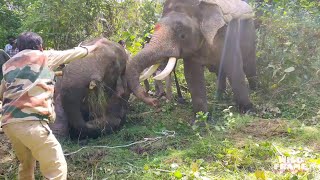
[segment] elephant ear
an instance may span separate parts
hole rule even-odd
[[[200,27],[203,34],[205,38],[210,45],[213,45],[213,40],[219,29],[230,22],[231,20],[236,19],[249,19],[254,17],[254,14],[252,8],[245,2],[241,0],[200,0],[199,6],[201,10],[202,16],[202,21]]]

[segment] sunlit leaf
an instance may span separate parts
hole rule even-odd
[[[144,170],[146,170],[146,171],[150,169],[151,168],[147,165],[144,165]]]
[[[178,178],[176,179],[181,179],[183,176],[181,172],[179,171],[175,171],[174,173],[174,177]]]
[[[271,87],[271,89],[276,89],[278,86],[278,84],[273,84]]]
[[[220,131],[221,131],[221,128],[218,126],[214,126],[215,130]]]
[[[192,172],[196,172],[199,171],[199,165],[197,163],[193,163],[192,162],[191,167]]]
[[[257,171],[256,170],[255,175],[258,180],[266,180],[265,172],[263,171]]]
[[[319,165],[320,165],[320,159],[311,159],[307,161],[311,163],[315,163]]]

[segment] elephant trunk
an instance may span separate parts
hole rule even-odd
[[[139,82],[139,78],[142,71],[147,68],[158,63],[163,60],[167,60],[171,57],[178,57],[179,51],[172,41],[172,36],[171,38],[172,33],[170,29],[165,27],[161,27],[161,25],[157,24],[152,38],[149,44],[136,55],[128,64],[126,70],[126,77],[128,81],[128,86],[132,91],[134,95],[146,103],[150,105],[154,106],[152,99],[147,94],[142,87]]]

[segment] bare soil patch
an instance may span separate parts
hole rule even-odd
[[[250,138],[260,140],[264,140],[275,137],[283,137],[288,135],[288,122],[285,120],[276,119],[274,120],[269,120],[261,119],[256,121],[248,123],[230,133],[231,138],[235,140],[239,146],[244,145],[246,139]]]
[[[11,144],[6,136],[1,131],[0,134],[0,175],[4,175],[7,170],[4,165],[7,164],[7,165],[12,163],[13,162],[15,158],[14,154],[12,150]]]
[[[281,120],[277,119],[275,120],[261,120],[249,123],[244,127],[240,129],[241,132],[252,135],[253,137],[262,138],[268,138],[270,137],[287,135],[288,122],[284,120]]]

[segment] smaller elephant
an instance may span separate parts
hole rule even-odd
[[[104,38],[99,38],[83,44],[89,45],[99,40],[103,44],[92,56],[74,61],[67,65],[63,70],[63,76],[57,79],[55,96],[57,117],[63,118],[57,121],[53,126],[59,127],[58,124],[67,120],[69,127],[71,138],[83,138],[87,137],[94,138],[104,134],[113,132],[122,126],[125,121],[128,106],[127,102],[129,98],[130,91],[127,86],[127,82],[124,74],[128,57],[124,49],[118,43],[112,42]],[[63,129],[56,128],[56,134],[66,134]]]
[[[171,74],[167,76],[164,80],[165,84],[165,89],[164,87],[161,80],[154,80],[155,90],[155,96],[161,98],[159,97],[165,96],[167,100],[171,101],[173,99],[172,86],[172,78]],[[183,98],[180,85],[176,74],[175,67],[172,72],[173,72],[173,76],[177,93],[177,101],[182,104],[186,102],[184,100]],[[153,75],[154,76],[156,76],[163,71],[166,66],[167,62],[163,63],[162,63],[158,69]],[[148,80],[145,80],[143,81],[145,86],[146,92],[149,92],[150,88],[150,86]]]
[[[155,96],[160,98],[161,97],[165,95],[167,99],[171,101],[173,99],[172,88],[172,79],[171,74],[167,76],[164,80],[165,84],[166,87],[164,88],[161,80],[154,80],[155,92]],[[182,95],[181,90],[178,79],[176,73],[175,69],[174,67],[173,72],[174,77],[177,93],[178,102],[182,104],[185,103],[185,102]],[[158,75],[165,69],[168,62],[169,61],[163,61],[158,68],[154,69],[152,68],[145,71],[145,73],[149,74],[148,73],[148,72],[154,76],[154,77]],[[140,81],[143,81],[145,87],[145,91],[148,92],[150,91],[150,85],[148,80],[147,79],[149,75],[145,75],[145,76],[140,78]],[[150,42],[152,35],[150,35],[146,37],[146,40],[144,45],[143,43],[143,48],[147,47]]]

